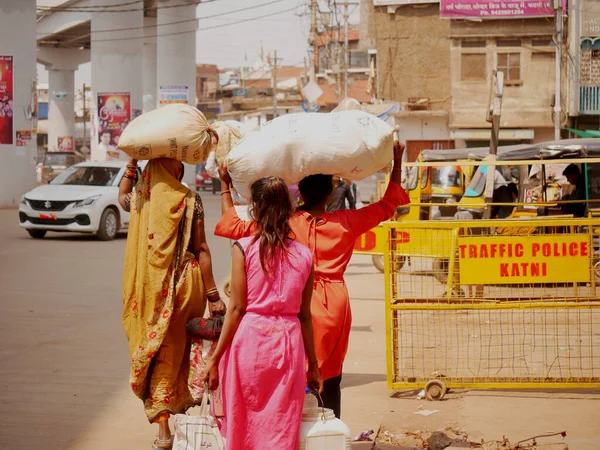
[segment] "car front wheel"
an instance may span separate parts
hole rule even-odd
[[[97,233],[98,239],[104,241],[108,241],[113,240],[116,236],[118,229],[118,220],[117,213],[112,209],[106,209],[103,213],[100,220],[100,225]]]
[[[35,239],[43,239],[45,236],[47,232],[46,230],[32,229],[28,230],[27,230],[30,236]]]

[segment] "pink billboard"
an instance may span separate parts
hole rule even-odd
[[[442,18],[460,19],[461,18],[475,18],[486,19],[546,17],[555,15],[552,5],[554,0],[522,0],[518,1],[514,0],[441,0],[440,9]],[[566,0],[562,0],[564,9],[566,5]]]

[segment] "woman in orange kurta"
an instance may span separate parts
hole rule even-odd
[[[398,206],[409,203],[409,197],[401,186],[401,159],[404,146],[397,141],[394,148],[394,167],[386,193],[380,201],[358,210],[342,210],[331,213],[325,212],[325,207],[333,189],[332,176],[314,175],[303,179],[298,185],[304,204],[290,220],[290,225],[297,241],[309,247],[312,252],[315,266],[315,280],[311,308],[316,349],[320,372],[324,382],[322,397],[324,406],[333,410],[336,416],[340,418],[341,402],[340,382],[343,362],[347,351],[351,324],[351,313],[348,291],[343,278],[347,266],[351,258],[355,242],[357,238],[380,223],[392,217]],[[229,190],[231,180],[225,167],[220,169],[222,187],[222,216],[215,229],[215,235],[235,240],[254,235],[255,223],[241,220],[236,213]]]

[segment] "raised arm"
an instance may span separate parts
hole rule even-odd
[[[219,378],[218,369],[219,363],[225,351],[231,343],[246,309],[246,294],[247,286],[246,281],[245,258],[239,246],[235,245],[233,249],[232,258],[232,269],[231,296],[228,309],[217,346],[207,365],[207,372],[206,379],[209,384],[209,389],[214,390],[219,386]]]
[[[219,169],[219,173],[221,180],[221,206],[222,216],[215,228],[214,235],[234,240],[238,240],[244,237],[252,236],[255,232],[256,226],[253,221],[245,221],[239,218],[236,212],[231,195],[231,180],[226,165],[222,165]]]
[[[396,140],[394,147],[394,163],[388,187],[383,198],[377,202],[358,210],[350,210],[340,211],[340,213],[345,214],[348,225],[357,238],[380,223],[393,217],[397,207],[403,205],[410,203],[409,197],[405,190],[401,187],[402,165],[402,157],[405,146]]]
[[[124,210],[128,212],[130,211],[130,201],[129,203],[130,193],[132,192],[137,176],[137,159],[130,159],[128,163],[124,174],[119,185],[119,192],[118,199],[119,203]]]

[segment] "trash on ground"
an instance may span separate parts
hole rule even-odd
[[[425,416],[429,416],[438,412],[440,411],[438,410],[421,410],[414,413],[415,414]]]
[[[374,435],[374,430],[369,430],[361,433],[355,437],[354,437],[352,441],[355,442],[369,441],[373,441],[374,440],[370,437],[373,433]]]

